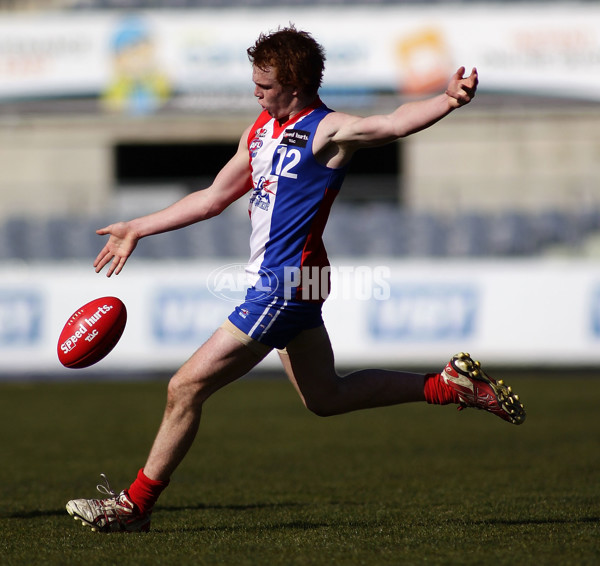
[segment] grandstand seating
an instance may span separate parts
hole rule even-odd
[[[529,213],[513,211],[492,213],[474,212],[450,215],[411,211],[379,203],[361,205],[339,202],[334,205],[324,238],[330,256],[381,257],[528,257],[547,253],[553,249],[567,250],[575,256],[583,249],[588,238],[600,237],[600,210],[587,209],[579,213],[551,210]],[[96,229],[107,224],[107,217],[54,217],[46,218],[34,217],[9,217],[0,223],[0,261],[15,260],[34,261],[93,261],[104,241],[94,233]],[[244,259],[248,253],[249,223],[239,209],[228,209],[219,217],[176,231],[141,240],[135,255],[141,258],[163,260],[170,259],[229,258]]]

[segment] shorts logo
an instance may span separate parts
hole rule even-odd
[[[289,129],[284,132],[281,143],[284,145],[293,146],[304,148],[306,147],[310,137],[310,132],[301,130]]]

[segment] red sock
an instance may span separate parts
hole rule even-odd
[[[443,405],[453,403],[459,404],[459,398],[456,391],[445,383],[443,381],[440,374],[428,374],[425,376],[424,387],[424,393],[427,403]]]
[[[128,490],[128,494],[132,502],[137,506],[141,513],[150,512],[162,492],[168,485],[170,481],[159,481],[148,478],[144,473],[143,468],[139,470],[137,477]]]

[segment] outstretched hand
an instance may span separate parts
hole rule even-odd
[[[449,98],[450,104],[453,108],[457,108],[467,104],[474,98],[478,83],[478,73],[476,68],[472,69],[471,73],[468,77],[464,77],[465,71],[465,67],[461,66],[452,77],[447,87],[446,94]]]
[[[96,273],[99,273],[106,265],[110,263],[106,276],[109,277],[113,274],[118,275],[124,266],[128,258],[134,250],[140,237],[132,231],[127,223],[120,222],[95,231],[99,235],[111,235],[103,249],[99,253],[94,263]]]

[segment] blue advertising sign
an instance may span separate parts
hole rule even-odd
[[[385,301],[373,301],[369,315],[369,331],[375,340],[402,341],[438,341],[452,339],[463,339],[473,335],[478,305],[478,294],[474,286],[455,284],[444,285],[438,284],[432,285],[392,284],[390,288],[390,298]]]
[[[591,317],[591,326],[593,334],[595,338],[600,338],[600,285],[592,292],[590,313]]]
[[[41,295],[33,290],[14,289],[2,288],[0,292],[0,348],[20,346],[30,346],[39,342],[41,335],[42,311],[43,311]]]
[[[201,344],[221,325],[232,309],[231,303],[217,298],[207,290],[195,287],[170,287],[161,289],[156,293],[152,308],[152,334],[154,339],[163,345],[186,344]]]

